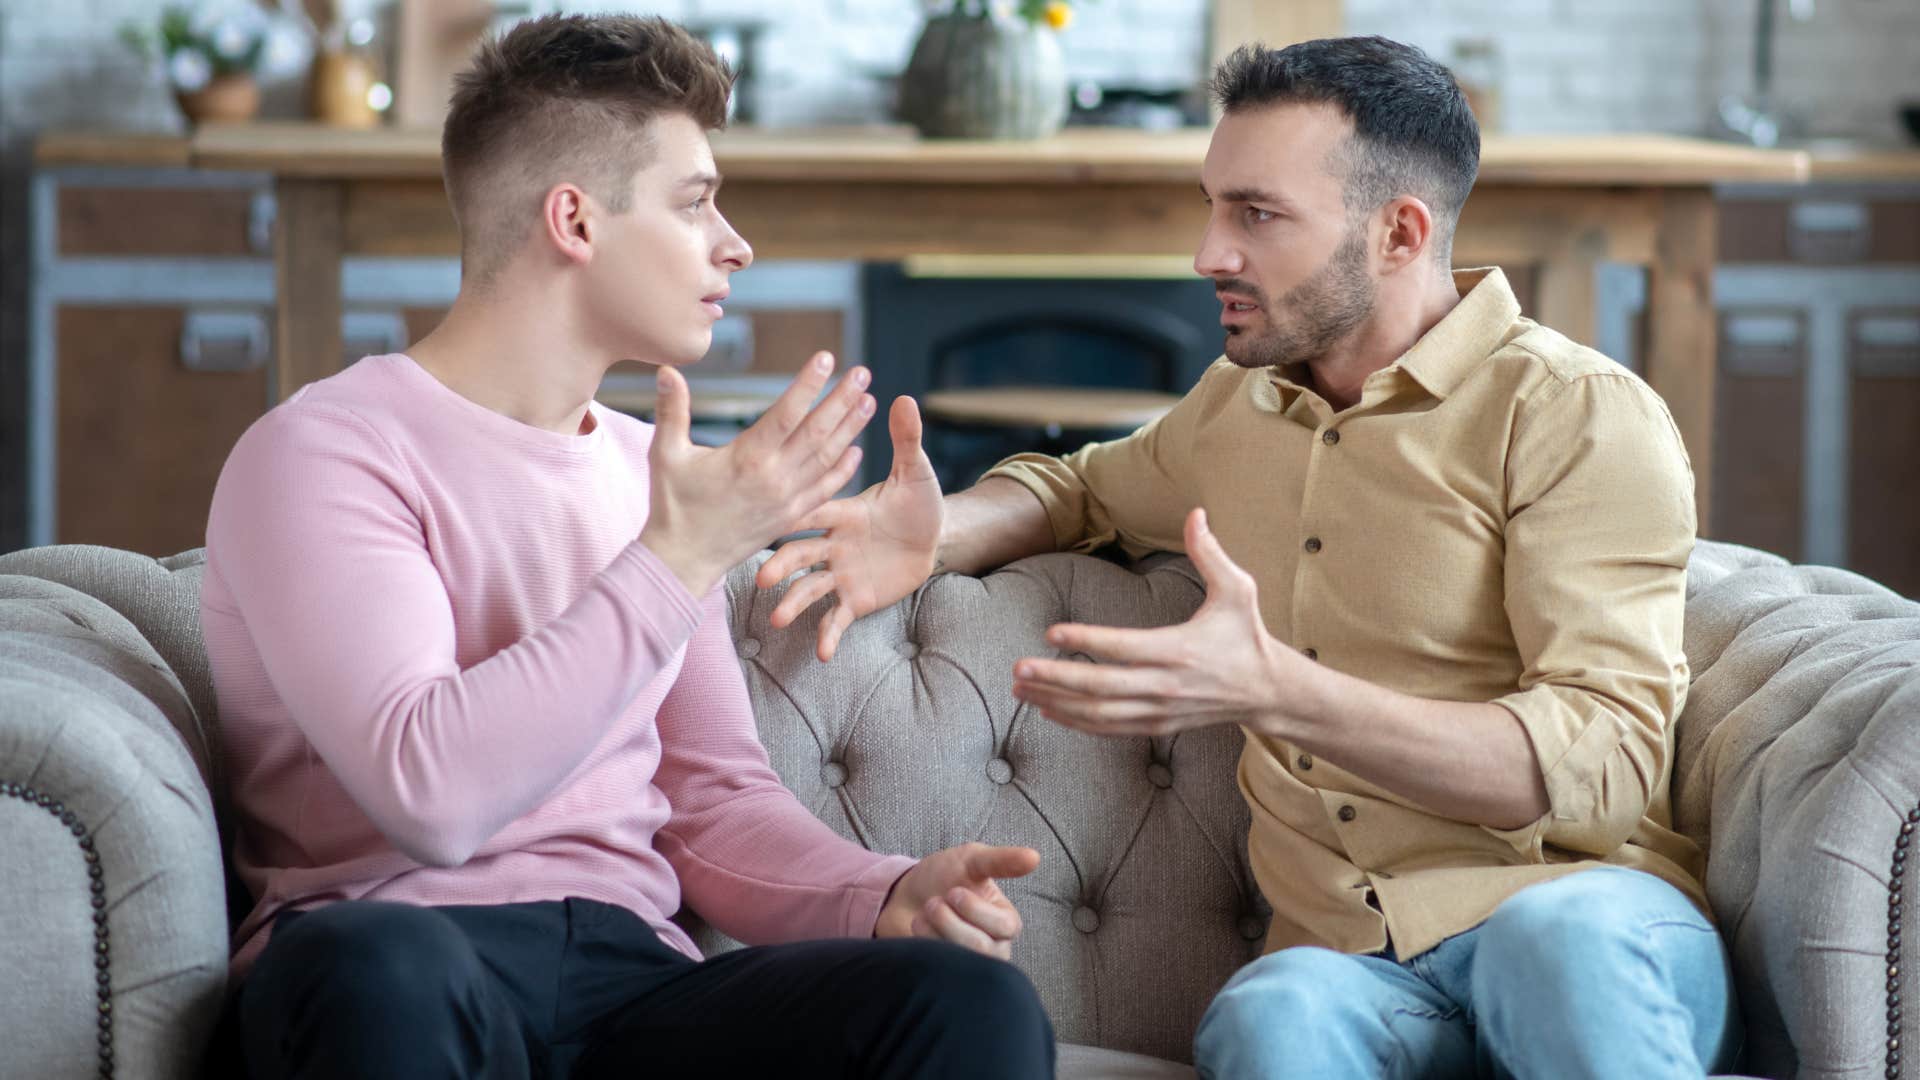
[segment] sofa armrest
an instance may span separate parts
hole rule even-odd
[[[192,711],[177,680],[116,614],[99,601],[47,581],[0,575],[0,866],[0,965],[13,989],[0,998],[0,1076],[54,1076],[192,1077],[222,1003],[227,963],[224,877],[213,806],[196,761],[174,728],[181,711]]]
[[[1915,827],[1920,824],[1920,606],[1860,576],[1831,568],[1789,565],[1773,557],[1703,542],[1688,584],[1687,651],[1694,678],[1680,726],[1674,783],[1676,824],[1708,845],[1707,893],[1729,945],[1747,1024],[1747,1068],[1767,1076],[1899,1075],[1899,1046],[1920,1034],[1920,1010],[1901,1005],[1917,992],[1914,946],[1900,932]]]

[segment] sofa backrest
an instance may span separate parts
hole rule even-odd
[[[969,840],[1031,844],[1043,853],[1041,870],[1009,888],[1028,925],[1015,958],[1035,979],[1064,1039],[1185,1059],[1193,1023],[1219,983],[1258,951],[1266,917],[1245,865],[1246,813],[1233,781],[1240,735],[1220,728],[1167,740],[1097,739],[1038,721],[1010,698],[1011,662],[1044,653],[1044,628],[1063,619],[1141,626],[1180,622],[1201,601],[1201,586],[1183,559],[1150,559],[1138,572],[1082,556],[1045,555],[981,578],[939,577],[903,603],[855,624],[830,665],[812,658],[814,612],[783,632],[766,623],[778,595],[751,588],[758,559],[728,577],[731,625],[768,751],[783,779],[823,821],[874,849],[922,853]],[[1707,892],[1730,943],[1749,1030],[1750,1070],[1775,1076],[1872,1060],[1902,1018],[1895,988],[1913,989],[1915,938],[1900,939],[1896,843],[1920,817],[1920,606],[1846,571],[1795,565],[1753,550],[1702,540],[1689,567],[1686,648],[1694,678],[1678,730],[1672,790],[1676,827],[1709,847]],[[217,738],[216,714],[198,631],[199,551],[158,560],[106,548],[58,547],[0,555],[0,573],[49,577],[106,601],[143,634],[179,677],[199,716],[177,722],[190,747]]]
[[[813,656],[816,609],[784,631],[766,621],[779,595],[752,588],[757,559],[728,577],[733,630],[764,741],[777,770],[806,805],[837,830],[875,849],[920,855],[970,840],[1027,845],[1041,852],[1040,868],[1027,879],[1002,883],[1026,923],[1013,957],[1034,981],[1062,1039],[1186,1061],[1200,1013],[1231,973],[1260,953],[1268,919],[1246,861],[1247,810],[1233,779],[1243,740],[1237,727],[1217,727],[1163,739],[1097,737],[1047,722],[1011,696],[1012,664],[1022,656],[1053,655],[1042,639],[1047,627],[1063,620],[1136,627],[1181,622],[1202,602],[1203,587],[1186,560],[1159,558],[1142,573],[1085,556],[1058,554],[1030,558],[984,578],[938,576],[911,598],[850,627],[833,662],[822,664]]]

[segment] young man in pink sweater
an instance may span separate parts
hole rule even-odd
[[[228,459],[211,512],[201,619],[218,694],[239,828],[234,861],[257,901],[236,939],[238,1034],[251,1076],[541,1077],[726,1075],[1049,1077],[1053,1034],[1029,982],[1005,960],[1021,921],[993,880],[1031,871],[1036,852],[971,844],[916,860],[876,855],[833,834],[780,785],[757,739],[718,584],[728,568],[788,530],[853,477],[860,455],[851,443],[875,410],[858,367],[823,398],[833,358],[817,355],[765,418],[721,450],[688,442],[688,386],[674,368],[703,356],[731,276],[752,254],[714,206],[718,179],[705,133],[721,125],[731,77],[705,46],[662,19],[555,17],[529,21],[483,50],[456,87],[442,140],[446,183],[462,237],[463,288],[444,322],[405,354],[370,357],[299,392],[252,427]],[[658,428],[606,411],[591,400],[608,367],[627,358],[660,364]],[[767,944],[705,960],[669,917],[686,904],[733,937]]]

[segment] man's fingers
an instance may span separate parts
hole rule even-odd
[[[922,422],[915,400],[909,396],[895,397],[889,413],[889,430],[893,448],[892,474],[898,476],[917,469],[927,461],[921,441],[923,432]]]
[[[844,601],[835,607],[822,619],[819,629],[816,655],[821,662],[831,661],[844,631],[854,620],[854,614]]]
[[[1209,527],[1206,511],[1196,506],[1189,514],[1185,522],[1184,536],[1187,553],[1202,577],[1210,597],[1238,593],[1252,584],[1251,576],[1230,558]]]
[[[996,956],[995,948],[999,943],[994,937],[963,918],[942,897],[933,897],[923,905],[920,915],[935,937],[980,953]]]
[[[1102,698],[1023,683],[1016,686],[1015,697],[1035,708],[1047,719],[1078,730],[1105,736],[1136,735],[1158,736],[1166,734],[1185,726],[1172,717],[1160,702],[1134,698]]]
[[[977,882],[1000,878],[1022,877],[1030,873],[1039,865],[1039,853],[1032,848],[977,845],[966,851],[963,860],[963,870],[969,879]]]
[[[861,394],[853,404],[843,413],[834,429],[807,450],[808,460],[819,461],[830,452],[836,460],[848,447],[853,445],[872,417],[876,402],[871,395]]]
[[[671,366],[661,365],[656,372],[655,441],[667,450],[677,450],[689,441],[690,421],[690,392],[684,376]]]
[[[1010,941],[1019,937],[1023,924],[1017,910],[1003,899],[999,901],[969,889],[955,888],[948,891],[945,898],[948,904],[961,918],[997,940]],[[1000,895],[995,888],[995,896]]]
[[[770,444],[776,446],[784,442],[806,416],[825,385],[834,367],[834,357],[823,351],[815,354],[775,402],[743,437],[757,431],[768,432]]]
[[[1173,648],[1181,631],[1179,627],[1168,627],[1146,630],[1106,627],[1072,623],[1061,623],[1050,627],[1046,635],[1047,643],[1062,652],[1080,653],[1110,662],[1149,665],[1163,664],[1174,652]]]
[[[770,624],[777,629],[784,629],[797,619],[805,610],[822,597],[832,592],[835,586],[834,574],[826,569],[807,573],[793,583],[769,617]]]
[[[817,514],[819,509],[850,483],[859,468],[864,452],[860,445],[846,446],[840,453],[838,460],[826,473],[817,479],[803,497],[804,502],[809,508],[803,515],[803,519]]]
[[[1161,698],[1169,696],[1174,688],[1170,685],[1171,675],[1160,669],[1096,664],[1080,661],[1027,658],[1015,664],[1016,685],[1039,685],[1090,695],[1117,697]]]
[[[756,573],[756,585],[761,589],[771,588],[797,571],[826,562],[831,543],[824,537],[810,537],[790,542],[778,548]],[[812,527],[803,522],[801,528]]]
[[[864,392],[871,375],[865,367],[856,367],[845,374],[835,388],[807,412],[803,419],[785,440],[785,449],[790,459],[813,460],[823,463],[831,462],[873,414],[874,400]],[[844,431],[849,414],[855,414],[858,419],[850,434]]]

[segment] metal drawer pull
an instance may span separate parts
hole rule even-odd
[[[193,310],[186,313],[179,346],[180,361],[187,370],[202,373],[240,372],[260,368],[266,364],[271,354],[267,315],[254,311]]]
[[[249,206],[248,227],[248,237],[251,250],[258,254],[269,255],[273,253],[277,212],[277,202],[272,191],[260,190],[254,193]]]

